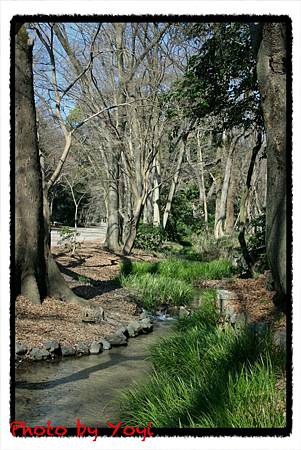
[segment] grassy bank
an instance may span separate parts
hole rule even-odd
[[[195,291],[193,287],[194,280],[220,279],[232,276],[232,270],[230,262],[226,260],[220,260],[208,262],[194,262],[181,259],[167,259],[159,262],[138,262],[126,261],[122,263],[120,280],[122,285],[128,288],[135,289],[142,298],[146,308],[152,310],[162,303],[168,303],[172,305],[189,305],[195,296]]]
[[[218,318],[210,295],[200,309],[191,316],[178,322],[177,328],[172,335],[164,339],[152,349],[152,359],[155,369],[153,375],[142,385],[135,385],[123,395],[122,411],[127,423],[146,424],[151,421],[154,427],[165,427],[236,428],[243,427],[252,428],[285,427],[285,389],[284,385],[285,355],[273,347],[269,333],[258,336],[247,328],[236,331],[232,329],[221,330],[218,324]]]

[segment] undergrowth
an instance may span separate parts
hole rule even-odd
[[[153,310],[158,306],[163,303],[177,306],[182,305],[189,305],[195,297],[195,290],[192,285],[196,280],[219,279],[231,276],[232,272],[232,267],[230,262],[226,260],[220,260],[208,262],[209,263],[172,259],[167,259],[159,262],[133,262],[129,260],[121,262],[121,268],[120,283],[125,287],[136,290],[138,294],[143,300],[146,309]]]
[[[208,298],[197,311],[189,317],[179,320],[176,331],[152,348],[151,356],[155,371],[143,385],[135,385],[123,394],[122,413],[127,419],[127,424],[144,425],[151,421],[154,427],[241,428],[285,427],[285,383],[280,381],[284,379],[285,365],[285,354],[274,348],[269,331],[264,335],[259,336],[247,328],[221,330],[218,325],[218,317],[212,301]]]
[[[148,262],[133,262],[128,260],[121,263],[121,272],[123,275],[136,274],[143,274],[147,273],[159,275],[189,282],[192,282],[198,279],[208,280],[209,279],[219,279],[231,277],[233,272],[231,262],[225,259],[217,260],[206,262],[191,261],[183,259],[176,259],[170,258],[156,263]]]

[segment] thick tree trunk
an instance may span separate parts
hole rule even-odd
[[[21,27],[16,37],[15,48],[16,53],[15,74],[15,171],[16,178],[15,193],[15,209],[16,213],[15,220],[15,257],[17,294],[21,293],[34,303],[39,303],[46,294],[47,290],[46,283],[46,263],[44,255],[44,233],[43,210],[42,183],[36,125],[36,114],[34,102],[32,67],[32,47],[25,28]]]
[[[32,68],[32,46],[29,42],[27,32],[22,26],[16,36],[15,86],[15,154],[16,184],[15,195],[16,203],[15,230],[16,234],[15,253],[16,279],[16,294],[21,293],[34,303],[40,303],[43,298],[48,295],[57,297],[68,302],[79,303],[85,302],[72,292],[65,282],[57,266],[50,253],[50,218],[48,198],[48,192],[43,181],[40,163],[36,124],[36,116],[34,100]]]
[[[263,29],[263,35],[257,59],[257,74],[262,100],[262,107],[267,138],[267,198],[266,221],[266,236],[267,256],[272,272],[279,301],[284,299],[287,291],[286,278],[286,173],[286,72],[286,25],[282,23],[265,23]]]

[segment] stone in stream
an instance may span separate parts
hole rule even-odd
[[[149,318],[150,319],[152,318],[152,314],[144,310],[140,315],[139,317],[140,319],[141,320]]]
[[[80,356],[87,355],[89,354],[89,348],[88,344],[87,344],[83,342],[79,342],[76,346],[76,354]]]
[[[89,350],[90,352],[90,354],[99,354],[102,350],[102,343],[100,342],[93,341],[91,345]]]
[[[43,348],[44,348],[51,353],[58,354],[60,353],[60,345],[58,341],[52,340],[53,341],[48,341],[44,344]]]
[[[181,319],[189,316],[190,315],[190,311],[187,310],[184,306],[180,306],[179,309],[179,319]]]
[[[20,343],[16,342],[15,347],[15,354],[20,355],[24,355],[27,351],[28,350],[26,346]]]
[[[102,344],[102,349],[105,350],[110,350],[112,347],[110,343],[110,342],[105,339],[103,339],[99,342]]]
[[[140,321],[140,322],[143,334],[144,333],[148,333],[152,331],[153,329],[153,324],[150,319],[151,318],[145,318]]]
[[[127,345],[127,339],[124,335],[120,335],[112,334],[113,335],[106,336],[105,339],[107,341],[114,347],[119,346]]]
[[[50,356],[50,354],[46,349],[42,348],[32,348],[29,354],[30,359],[34,360],[35,361],[39,361],[48,359]]]
[[[115,333],[117,335],[123,335],[127,337],[128,339],[129,334],[127,328],[125,327],[121,327],[117,329]]]
[[[129,337],[134,337],[138,336],[143,329],[143,327],[141,323],[143,321],[131,321],[127,326],[127,330]],[[145,320],[147,319],[142,319]]]
[[[73,356],[77,353],[76,352],[74,348],[70,346],[61,346],[61,353],[63,357],[68,356]]]

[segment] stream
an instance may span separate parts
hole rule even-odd
[[[15,420],[25,421],[28,426],[45,425],[49,419],[52,425],[60,425],[70,428],[75,427],[77,417],[86,425],[97,427],[103,427],[106,421],[111,420],[116,422],[121,419],[119,411],[120,391],[126,389],[134,382],[142,382],[152,370],[152,365],[149,359],[150,347],[162,337],[171,332],[174,321],[154,321],[154,332],[131,339],[126,347],[116,347],[97,355],[93,355],[76,358],[67,358],[59,360],[38,362],[25,367],[16,368],[15,397]]]

